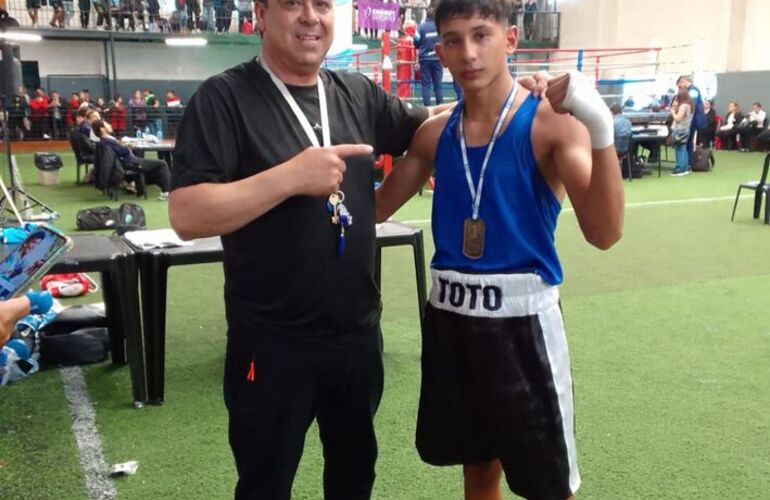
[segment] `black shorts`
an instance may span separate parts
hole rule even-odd
[[[317,421],[324,452],[324,497],[329,500],[360,500],[369,498],[374,481],[377,450],[373,421],[382,394],[383,380],[381,337],[378,328],[353,337],[333,339],[284,335],[235,327],[230,320],[224,378],[224,396],[229,415],[229,439],[239,477],[235,493],[235,499],[290,500],[293,479],[303,451],[305,435],[313,420]]]
[[[575,493],[580,483],[575,449],[571,374],[557,288],[546,284],[536,274],[478,275],[434,270],[430,302],[427,307],[422,349],[422,380],[416,438],[419,454],[425,462],[436,465],[477,464],[500,459],[510,490],[529,499],[564,499]]]

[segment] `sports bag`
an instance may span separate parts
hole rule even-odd
[[[79,230],[88,230],[111,229],[116,227],[118,219],[118,212],[108,206],[100,206],[79,210],[76,215],[76,225]]]
[[[56,335],[45,334],[40,336],[40,359],[42,365],[58,365],[69,366],[100,362],[106,360],[110,354],[108,329],[104,327],[89,327],[76,330],[69,333]]]

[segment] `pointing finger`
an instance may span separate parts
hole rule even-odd
[[[329,149],[334,153],[341,158],[346,158],[352,156],[368,155],[373,153],[373,149],[371,145],[365,144],[341,144],[332,146]]]

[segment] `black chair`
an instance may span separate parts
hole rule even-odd
[[[74,127],[70,130],[69,137],[69,141],[76,160],[76,184],[80,184],[80,170],[81,166],[85,166],[85,173],[88,174],[88,166],[94,164],[94,154],[91,150],[93,149],[91,145],[85,142],[89,140],[81,131]]]
[[[739,184],[732,214],[731,221],[734,220],[736,209],[742,189],[749,189],[755,191],[753,218],[758,219],[761,208],[763,193],[765,197],[765,205],[764,222],[766,225],[770,224],[770,206],[768,202],[770,187],[767,183],[768,171],[770,167],[770,152],[765,159],[760,181],[749,181]]]
[[[137,197],[142,197],[146,198],[146,188],[144,173],[139,169],[125,169],[116,154],[112,149],[101,144],[97,143],[95,158],[95,185],[111,199],[117,201],[118,199],[118,190],[123,181],[135,183]]]

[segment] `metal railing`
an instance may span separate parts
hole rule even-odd
[[[10,141],[29,140],[68,140],[70,128],[74,127],[76,110],[66,106],[37,110],[21,104],[19,99],[15,98],[8,106],[7,111]],[[118,108],[103,108],[100,113],[103,120],[110,123],[116,137],[150,134],[160,139],[175,138],[185,107],[140,107],[134,108],[123,106]]]
[[[185,8],[163,9],[157,0],[6,0],[5,5],[6,11],[13,21],[6,20],[4,26],[9,27],[15,24],[22,28],[42,28],[75,30],[92,29],[179,33],[218,32],[253,32],[253,16],[252,3],[232,0],[222,0],[219,7],[215,9],[212,2],[203,6],[201,0],[187,0]]]

